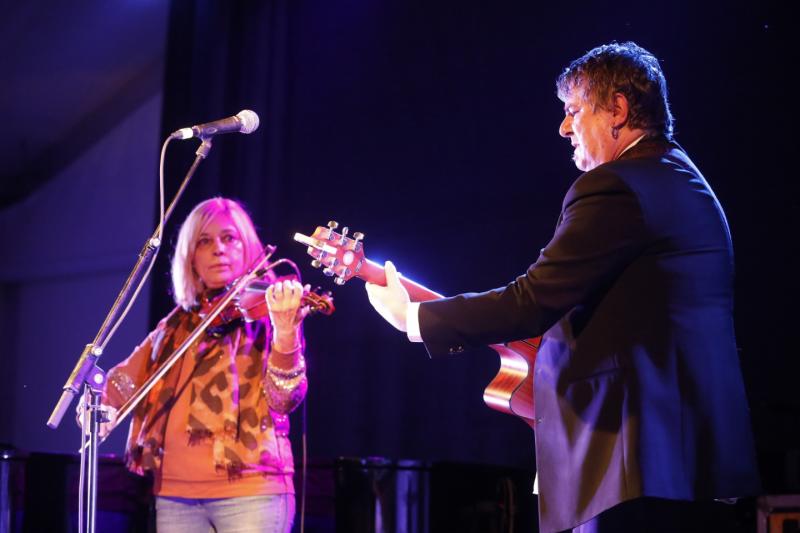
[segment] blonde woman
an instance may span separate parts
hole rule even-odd
[[[289,439],[288,414],[302,402],[307,388],[303,350],[301,299],[303,287],[296,281],[275,282],[266,293],[270,318],[252,322],[236,321],[204,334],[157,384],[136,409],[131,424],[125,459],[130,470],[138,474],[153,473],[158,533],[189,532],[290,532],[294,515],[293,461]],[[177,305],[123,363],[110,370],[104,403],[117,409],[184,340],[200,321],[200,307],[224,291],[227,285],[241,275],[264,250],[247,212],[235,201],[215,197],[196,206],[181,227],[172,264],[173,295]]]

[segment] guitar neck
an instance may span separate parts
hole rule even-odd
[[[416,302],[423,302],[443,298],[443,295],[435,292],[409,279],[400,276],[401,284],[405,287],[409,294],[411,301]],[[383,266],[370,260],[365,258],[364,262],[356,275],[362,279],[368,282],[383,286],[386,286],[386,278]]]
[[[308,253],[315,259],[312,263],[315,267],[325,267],[324,274],[336,277],[335,282],[341,285],[353,277],[359,277],[367,282],[386,287],[386,275],[383,266],[364,257],[363,234],[356,231],[352,237],[347,237],[347,227],[340,234],[334,231],[339,225],[334,221],[330,221],[327,227],[318,226],[310,237],[300,233],[294,234],[294,240],[307,246]],[[489,345],[500,355],[501,363],[500,371],[484,392],[484,400],[491,407],[500,411],[522,417],[532,428],[534,423],[533,384],[531,373],[535,363],[536,353],[540,344],[540,338],[523,341],[516,341],[503,345]],[[415,282],[401,276],[399,280],[408,292],[411,302],[423,302],[442,298],[443,296]]]

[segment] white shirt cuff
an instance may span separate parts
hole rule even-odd
[[[419,310],[420,302],[410,302],[407,307],[406,314],[406,321],[407,335],[410,341],[415,342],[422,342],[422,340],[419,323]]]

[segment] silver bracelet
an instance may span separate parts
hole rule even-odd
[[[303,346],[302,343],[299,343],[289,351],[285,352],[277,349],[274,342],[273,342],[271,346],[271,351],[284,355],[292,355],[302,350]]]
[[[301,356],[297,365],[290,369],[284,369],[275,366],[268,361],[267,370],[271,375],[280,380],[291,380],[304,373],[306,369],[305,359]]]

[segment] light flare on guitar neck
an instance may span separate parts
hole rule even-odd
[[[294,240],[301,243],[328,254],[337,254],[337,249],[327,244],[323,241],[305,235],[300,233],[295,233]]]

